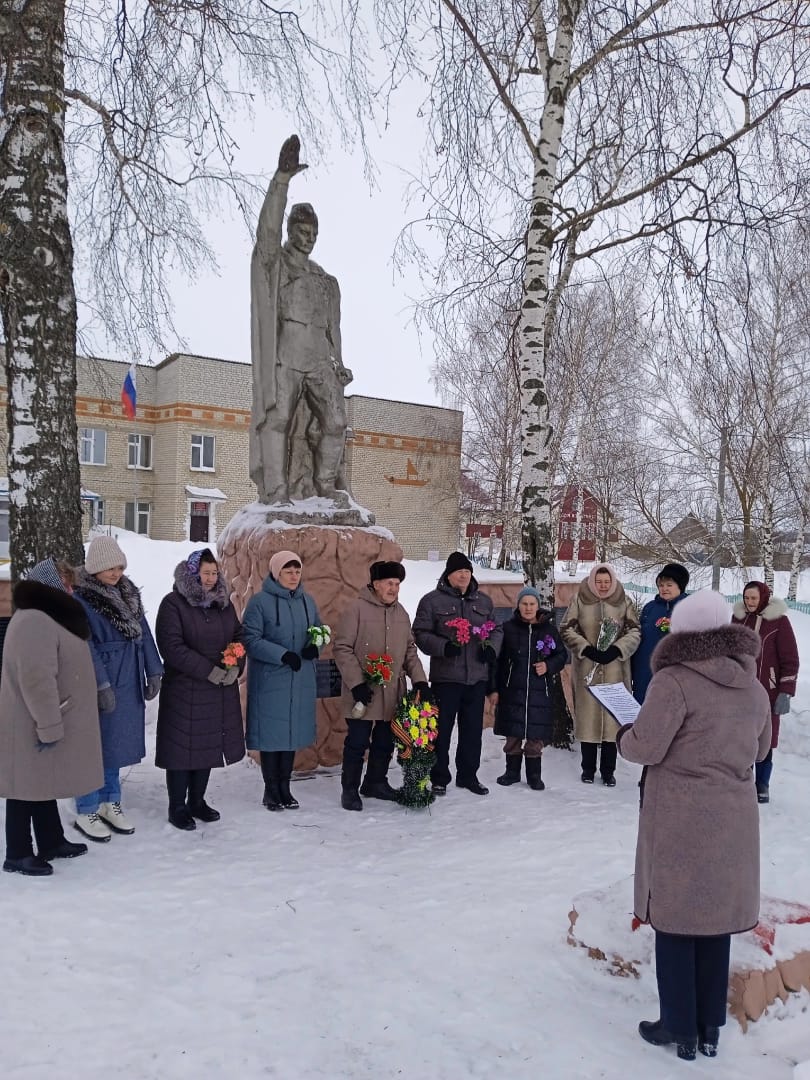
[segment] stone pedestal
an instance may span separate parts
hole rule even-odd
[[[389,531],[379,527],[284,525],[278,521],[268,523],[254,514],[237,515],[218,538],[218,552],[221,565],[232,591],[232,599],[240,618],[250,597],[260,589],[269,571],[269,559],[280,550],[294,551],[301,557],[303,566],[303,587],[316,600],[321,620],[334,629],[343,610],[369,582],[369,566],[376,560],[402,560],[402,551]],[[319,765],[332,766],[341,762],[346,723],[339,707],[339,698],[318,700],[316,744],[297,753],[295,765],[296,769],[312,769]],[[332,656],[331,644],[320,654],[325,660]]]

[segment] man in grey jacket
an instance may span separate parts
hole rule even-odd
[[[450,555],[436,589],[424,596],[420,601],[413,624],[414,638],[419,649],[431,657],[430,668],[431,687],[439,710],[439,733],[435,744],[437,760],[431,774],[432,791],[443,796],[451,779],[449,767],[449,752],[454,724],[458,716],[458,739],[456,751],[456,785],[479,795],[488,795],[488,789],[479,783],[477,772],[480,765],[484,704],[490,681],[490,669],[496,659],[502,643],[502,629],[494,623],[494,608],[491,599],[479,591],[470,560],[460,551]]]

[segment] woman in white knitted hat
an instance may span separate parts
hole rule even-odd
[[[110,841],[111,831],[131,835],[135,827],[124,815],[121,805],[120,768],[140,762],[145,755],[145,701],[154,698],[159,691],[163,669],[158,651],[145,617],[139,589],[124,574],[127,564],[126,556],[113,537],[97,536],[90,543],[83,568],[78,570],[75,594],[86,610],[92,633],[90,645],[96,674],[104,769],[104,787],[76,799],[76,828],[94,842]]]
[[[731,608],[717,592],[703,591],[686,596],[672,611],[670,632],[658,643],[650,661],[653,675],[635,724],[620,727],[617,738],[620,756],[646,767],[639,821],[635,874],[635,915],[654,927],[660,1018],[640,1023],[641,1038],[655,1045],[677,1044],[678,1057],[714,1056],[727,1009],[730,935],[752,929],[759,916],[759,819],[752,765],[766,755],[770,747],[771,722],[768,695],[757,680],[758,635],[746,627],[730,624]]]

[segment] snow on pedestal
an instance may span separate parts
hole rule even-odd
[[[729,1010],[745,1031],[749,1022],[757,1020],[776,999],[786,1000],[791,992],[810,990],[810,907],[764,895],[761,900],[760,922],[752,931],[732,936]],[[639,977],[641,965],[653,963],[654,935],[652,929],[633,917],[633,876],[602,889],[577,895],[569,915],[568,944],[586,949],[590,957],[608,964],[613,974]]]
[[[290,524],[281,520],[267,520],[275,509],[256,502],[237,513],[220,535],[217,545],[222,568],[231,586],[234,605],[241,618],[249,598],[260,590],[269,570],[270,557],[280,550],[294,551],[301,557],[303,568],[303,587],[316,600],[321,620],[334,629],[343,610],[369,582],[369,567],[376,560],[401,561],[402,551],[390,531],[377,526],[365,527]],[[337,765],[341,760],[346,727],[337,698],[318,700],[316,744],[296,754],[296,769]],[[321,652],[322,659],[331,658],[331,644]]]

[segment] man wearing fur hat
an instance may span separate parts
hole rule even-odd
[[[690,574],[684,565],[675,562],[665,564],[655,579],[659,594],[643,606],[640,618],[641,640],[638,648],[631,658],[633,693],[639,703],[643,703],[647,687],[652,676],[650,664],[653,651],[662,638],[669,630],[672,612],[676,604],[685,596]]]
[[[461,551],[450,555],[436,588],[420,600],[414,622],[414,637],[419,648],[431,657],[430,670],[431,685],[439,711],[439,732],[436,744],[437,761],[431,773],[432,791],[438,795],[445,795],[450,780],[449,753],[454,724],[458,717],[458,739],[456,751],[456,785],[478,795],[487,795],[489,790],[478,781],[477,773],[480,766],[484,705],[493,666],[501,648],[503,632],[494,622],[494,608],[491,599],[479,590],[471,562]]]
[[[359,811],[363,809],[360,795],[393,801],[397,794],[386,779],[394,747],[390,726],[400,698],[407,690],[406,676],[410,678],[413,688],[425,696],[430,693],[425,673],[419,660],[408,614],[398,601],[400,583],[405,577],[405,570],[401,563],[393,561],[377,561],[370,566],[370,582],[342,614],[334,636],[333,655],[343,681],[342,707],[347,718],[347,735],[344,743],[341,802],[344,809]],[[375,655],[390,655],[391,679],[382,685],[373,685],[365,679],[366,658]],[[361,785],[364,757],[368,749],[368,762],[365,779]]]

